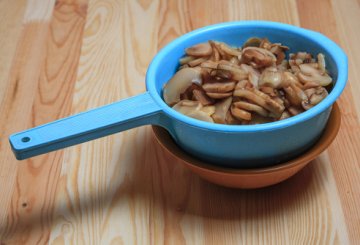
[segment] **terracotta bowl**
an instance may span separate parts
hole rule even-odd
[[[179,162],[196,174],[210,182],[223,186],[234,188],[238,188],[249,189],[265,187],[279,183],[289,178],[298,172],[325,150],[335,138],[339,130],[341,122],[341,114],[338,106],[335,102],[328,123],[321,137],[313,147],[303,154],[289,161],[265,168],[247,169],[241,169],[227,168],[215,166],[202,161],[186,153],[180,148],[179,148],[166,130],[157,126],[152,126],[156,138],[160,145],[171,154],[179,159]]]

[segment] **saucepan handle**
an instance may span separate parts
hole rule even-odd
[[[46,124],[11,135],[9,139],[12,149],[17,159],[20,160],[85,142],[136,127],[148,124],[156,124],[162,111],[147,91],[145,93],[104,106],[65,118]]]

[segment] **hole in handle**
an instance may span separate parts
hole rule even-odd
[[[20,140],[25,143],[30,141],[30,137],[24,137]]]

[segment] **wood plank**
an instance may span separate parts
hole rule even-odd
[[[358,158],[360,154],[360,128],[359,119],[357,114],[355,105],[359,105],[360,101],[357,96],[352,97],[353,83],[359,79],[356,74],[350,72],[349,82],[347,86],[339,100],[339,105],[343,115],[341,129],[336,139],[328,150],[330,160],[339,192],[347,227],[349,231],[349,239],[351,243],[355,244],[360,241],[360,234],[358,230],[360,218],[360,213],[358,207],[360,204],[360,190],[356,187],[360,186],[360,175]],[[302,26],[316,30],[323,33],[346,48],[346,46],[342,37],[345,33],[340,36],[338,30],[340,29],[334,15],[334,8],[331,1],[303,1],[298,1],[299,14]],[[348,52],[351,61],[354,60],[355,53]],[[350,69],[352,68],[354,64],[350,64]],[[355,9],[359,7],[354,6]]]
[[[0,55],[0,76],[1,80],[0,85],[0,113],[3,114],[5,96],[8,90],[11,65],[15,56],[17,43],[21,36],[22,24],[25,11],[25,1],[12,1],[10,2],[0,1]],[[11,180],[14,180],[15,173],[11,171],[17,166],[10,166],[4,162],[2,158],[3,152],[2,150],[7,142],[3,141],[1,136],[0,145],[0,184],[2,191],[2,196],[0,199],[0,217],[0,242],[3,232],[2,227],[4,227],[6,223],[7,214],[11,192],[13,188],[14,184]],[[4,126],[1,123],[0,128],[0,135],[3,135]]]
[[[3,96],[1,101],[0,114],[1,127],[0,148],[2,154],[0,155],[1,185],[5,190],[0,201],[0,208],[5,211],[0,214],[0,221],[1,227],[0,232],[1,238],[6,229],[5,225],[9,214],[10,202],[13,190],[15,186],[15,177],[17,173],[18,163],[15,159],[10,149],[7,138],[12,133],[18,130],[26,128],[30,119],[31,112],[31,108],[35,94],[39,73],[37,67],[41,66],[43,58],[43,54],[42,50],[46,39],[48,26],[45,24],[35,23],[27,25],[25,21],[25,26],[20,28],[21,32],[13,58],[7,81],[4,83],[6,92]],[[33,6],[28,4],[26,7],[24,18],[31,19],[27,17],[27,13],[30,12]],[[24,21],[22,16],[19,24]]]
[[[3,100],[7,85],[4,81],[8,81],[9,73],[12,62],[16,49],[16,45],[20,36],[23,17],[24,17],[25,7],[25,0],[20,1],[12,1],[10,2],[0,1],[0,23],[2,23],[0,26],[0,37],[1,35],[0,44],[0,76],[3,80],[0,84],[0,104],[2,100]]]
[[[147,241],[147,233],[141,229],[142,226],[135,215],[139,212],[147,212],[143,208],[148,202],[138,202],[132,197],[133,193],[132,188],[133,169],[137,164],[136,157],[143,154],[142,149],[144,129],[130,131],[100,139],[67,149],[64,156],[64,160],[61,171],[61,180],[58,186],[54,214],[55,220],[51,229],[50,243],[60,242],[89,244],[93,243],[106,244],[120,242],[126,244],[133,244],[141,238]],[[146,39],[149,45],[138,45],[143,38],[140,33],[146,33],[152,36],[152,30],[132,19],[143,15],[141,22],[149,24],[148,18],[155,18],[156,3],[152,3],[143,7],[138,3],[129,1],[90,1],[84,36],[78,73],[78,80],[74,93],[74,101],[71,112],[78,112],[115,101],[144,91],[144,77],[147,66],[153,52],[154,42]],[[137,238],[136,228],[143,234]],[[135,27],[140,28],[138,32],[132,31]],[[142,57],[138,56],[137,52],[141,52]],[[130,14],[133,10],[135,15]]]
[[[86,13],[86,3],[82,2],[57,1],[55,6],[51,1],[45,4],[37,2],[46,10],[36,8],[35,11],[27,11],[28,15],[24,19],[29,22],[25,24],[22,38],[18,46],[19,51],[13,65],[14,72],[11,77],[18,88],[13,90],[17,91],[7,97],[6,110],[18,107],[24,109],[23,113],[16,114],[15,117],[3,118],[5,120],[22,122],[21,127],[18,123],[6,129],[6,133],[17,131],[25,127],[30,127],[54,120],[69,114],[72,98],[72,92],[76,79],[76,74],[79,58]],[[52,221],[52,212],[56,186],[58,181],[62,159],[62,151],[30,159],[18,164],[8,149],[5,163],[14,166],[18,165],[15,180],[16,185],[10,201],[10,209],[8,213],[6,225],[2,229],[3,242],[16,244],[23,243],[33,244],[38,243],[45,243],[49,238],[49,228]],[[40,7],[31,0],[28,4],[32,7]],[[29,120],[22,120],[18,117],[27,117]]]
[[[360,22],[358,19],[360,15],[360,3],[354,0],[350,0],[348,1],[332,1],[334,16],[336,19],[337,28],[339,36],[338,40],[347,54],[348,55],[349,71],[349,83],[351,87],[350,90],[355,101],[354,105],[356,109],[357,115],[360,115],[360,105],[358,95],[360,92],[360,85],[358,81],[360,76],[360,72],[358,68],[360,63],[360,46],[358,45],[358,41],[360,36],[358,31],[360,27]]]
[[[254,1],[250,0],[240,0],[229,2],[228,7],[228,12],[226,16],[228,20],[264,20],[281,22],[295,25],[299,25],[298,15],[296,11],[296,4],[294,1],[290,1],[264,0],[258,0]]]

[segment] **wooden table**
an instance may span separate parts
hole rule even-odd
[[[360,125],[359,121],[360,109],[360,0],[310,0],[216,1],[83,0],[4,0],[0,2],[0,195],[0,244],[60,244],[64,243],[85,244],[274,244],[360,244]],[[343,119],[340,132],[330,148],[296,176],[276,186],[257,190],[236,190],[219,187],[202,180],[185,169],[156,143],[150,127],[142,127],[20,162],[16,161],[10,149],[7,138],[12,133],[140,93],[145,90],[144,77],[149,63],[159,49],[178,36],[202,26],[225,21],[259,19],[289,23],[322,32],[343,47],[349,56],[349,83],[339,101]]]

